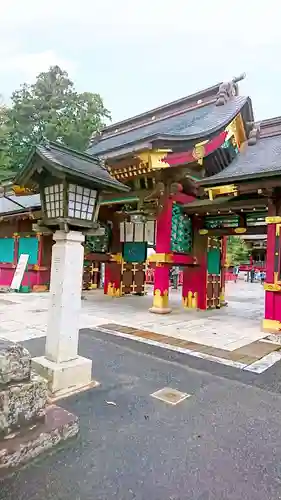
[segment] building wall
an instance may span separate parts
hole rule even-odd
[[[23,278],[22,285],[27,286],[31,289],[35,286],[48,285],[50,277],[51,250],[52,244],[52,237],[48,235],[36,234],[32,229],[32,225],[35,220],[29,218],[17,220],[11,217],[10,220],[0,222],[0,287],[10,287],[18,260],[21,253],[26,253],[30,254],[29,263]]]

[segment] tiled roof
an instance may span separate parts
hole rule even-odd
[[[155,119],[166,118],[176,112],[182,111],[195,106],[199,103],[204,103],[211,102],[211,100],[216,98],[220,88],[223,82],[219,82],[219,83],[184,97],[165,104],[159,107],[151,109],[135,116],[107,125],[102,131],[103,138],[110,136],[115,132],[118,127],[119,132],[124,132],[136,127],[144,125],[151,121],[152,117]]]
[[[199,184],[206,186],[211,186],[224,183],[230,181],[234,182],[239,180],[254,179],[258,177],[281,175],[281,135],[277,135],[275,136],[259,138],[254,146],[246,146],[244,150],[240,152],[228,167],[217,174],[208,178],[203,179]]]
[[[39,208],[41,207],[40,197],[39,193],[34,195],[22,196],[8,196],[0,198],[0,214],[4,214],[16,212],[26,211],[26,209]]]
[[[59,144],[51,142],[37,146],[37,152],[44,158],[52,163],[56,164],[71,171],[80,173],[98,182],[102,186],[125,192],[127,190],[126,186],[115,180],[101,164],[99,160],[92,157],[86,154],[77,152],[62,146]]]
[[[195,107],[162,119],[154,121],[151,119],[149,123],[127,131],[114,134],[108,137],[108,135],[103,139],[102,134],[99,142],[92,144],[88,151],[88,154],[95,155],[102,155],[106,156],[108,152],[124,147],[128,150],[130,145],[132,151],[136,143],[151,140],[151,142],[159,138],[164,139],[173,139],[192,140],[198,138],[202,138],[215,132],[226,126],[241,110],[248,100],[248,97],[234,96],[227,103],[222,106],[216,106],[214,102],[209,103],[205,105],[199,105]]]
[[[61,170],[70,175],[80,174],[85,179],[97,184],[102,189],[122,191],[127,191],[130,189],[123,184],[115,180],[101,163],[99,159],[95,158],[86,154],[75,151],[53,142],[47,142],[37,146],[35,150],[32,152],[27,160],[26,165],[19,171],[14,180],[14,184],[24,185],[32,178],[34,167],[32,160],[35,154],[39,155],[45,162],[51,164],[54,168],[58,167]]]

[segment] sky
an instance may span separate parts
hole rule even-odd
[[[251,96],[256,120],[281,115],[281,67],[280,63],[281,45],[281,4],[275,0],[236,0],[232,2],[224,0],[113,0],[49,0],[45,2],[38,0],[1,0],[0,31],[0,93],[7,102],[14,89],[24,82],[32,83],[38,73],[56,64],[67,70],[78,91],[90,91],[100,93],[106,106],[111,112],[113,121],[118,121],[148,110],[238,75],[245,72],[247,77],[240,85],[240,94]]]

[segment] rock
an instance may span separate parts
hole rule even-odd
[[[37,420],[45,415],[45,409],[47,398],[47,381],[38,375],[32,374],[29,381],[10,384],[7,386],[2,386],[2,390],[0,387],[0,435],[5,435],[14,430],[33,422]]]
[[[28,351],[19,345],[0,339],[0,477],[17,466],[26,462],[61,442],[77,435],[79,428],[78,418],[65,410],[54,405],[47,406],[48,381],[31,371],[31,357]]]
[[[31,357],[28,351],[24,347],[19,344],[0,339],[0,385],[5,384],[12,382],[17,382],[29,379],[31,371]]]
[[[59,407],[53,405],[46,408],[46,414],[43,420],[34,425],[25,427],[1,440],[0,441],[0,480],[6,473],[36,457],[42,453],[52,448],[58,444],[77,435],[79,431],[79,425],[78,418],[74,415]]]

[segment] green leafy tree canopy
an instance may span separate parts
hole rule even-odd
[[[39,74],[34,84],[24,84],[12,94],[10,108],[5,108],[5,126],[2,125],[2,120],[0,114],[0,151],[4,156],[0,158],[0,171],[3,177],[4,171],[16,172],[23,163],[31,147],[39,143],[44,137],[51,141],[59,141],[64,145],[84,152],[93,133],[99,132],[104,125],[106,120],[110,118],[110,113],[104,106],[102,98],[99,94],[88,92],[78,93],[75,88],[67,73],[57,66],[53,66],[47,71]]]
[[[227,242],[227,264],[230,266],[234,266],[239,265],[243,263],[247,263],[250,255],[250,251],[244,239],[238,236],[229,236]]]
[[[11,165],[11,161],[9,153],[9,138],[8,115],[8,110],[6,106],[0,103],[0,181],[10,175],[10,171]]]

